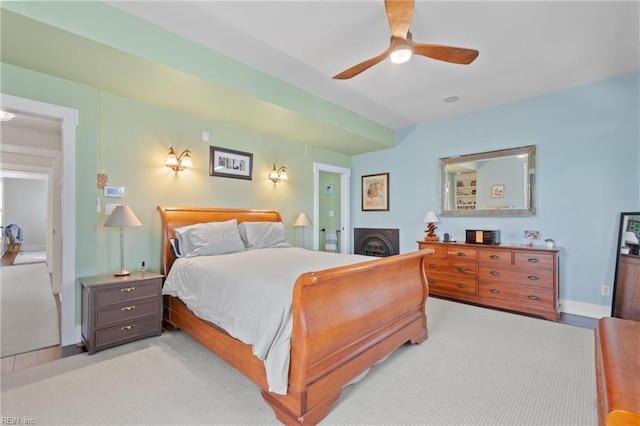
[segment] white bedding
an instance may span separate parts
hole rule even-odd
[[[264,362],[269,390],[279,394],[286,394],[289,367],[290,341],[292,329],[292,295],[295,281],[302,273],[373,260],[372,257],[312,251],[294,247],[250,250],[229,254],[176,259],[165,281],[162,294],[179,297],[195,315],[220,327],[242,342],[252,345],[254,355]]]

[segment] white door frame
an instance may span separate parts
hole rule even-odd
[[[350,228],[350,177],[351,169],[320,163],[313,163],[314,173],[314,210],[313,231],[314,235],[313,242],[313,250],[319,250],[319,213],[320,179],[319,175],[321,171],[336,173],[340,175],[340,189],[341,197],[340,201],[341,205],[340,207],[341,215],[340,221],[341,225],[340,240],[340,253],[350,253],[350,236],[348,231]]]
[[[62,171],[60,175],[62,184],[61,223],[62,229],[57,231],[62,238],[62,269],[61,280],[62,284],[61,301],[61,345],[66,346],[75,344],[81,341],[81,331],[75,320],[76,314],[76,279],[75,274],[76,222],[76,162],[76,128],[78,124],[78,110],[56,105],[4,94],[0,94],[0,105],[16,112],[61,120],[62,132]]]

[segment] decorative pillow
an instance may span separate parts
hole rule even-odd
[[[173,253],[176,258],[178,258],[182,256],[180,251],[178,239],[176,238],[171,238],[170,241],[170,245]]]
[[[243,222],[238,226],[240,234],[245,246],[248,250],[252,249],[269,248],[280,248],[291,247],[291,243],[287,240],[282,222]]]
[[[244,251],[245,247],[239,233],[236,219],[223,222],[216,222],[202,223],[176,228],[175,233],[181,255],[187,257],[212,255],[216,255]]]

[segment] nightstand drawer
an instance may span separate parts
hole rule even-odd
[[[97,290],[95,295],[96,299],[95,307],[100,307],[113,304],[120,303],[132,302],[138,299],[150,297],[159,297],[158,288],[159,290],[158,280],[150,280],[125,283],[119,286],[106,289],[101,289]]]
[[[129,321],[149,315],[159,315],[159,307],[158,298],[152,298],[147,300],[138,300],[137,303],[128,304],[124,306],[101,310],[96,313],[96,328],[103,328],[118,322]]]
[[[159,321],[157,317],[151,317],[141,321],[134,321],[118,326],[96,331],[95,340],[96,349],[100,349],[101,347],[108,346],[130,340],[134,340],[141,337],[150,335],[159,334],[160,330],[159,325]]]

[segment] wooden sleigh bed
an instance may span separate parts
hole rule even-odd
[[[428,291],[423,258],[429,250],[389,257],[300,275],[295,284],[293,292],[293,326],[290,344],[290,360],[287,395],[269,392],[263,362],[253,355],[251,346],[236,339],[220,328],[199,318],[177,297],[164,296],[164,325],[167,330],[179,328],[219,356],[262,388],[262,397],[273,409],[278,420],[286,424],[316,424],[326,416],[333,403],[339,398],[342,388],[373,365],[407,342],[418,344],[427,339],[427,332],[425,308]],[[238,222],[281,222],[281,215],[276,211],[194,207],[159,207],[162,230],[162,248],[161,271],[166,277],[175,261],[170,242],[175,228],[196,223],[221,222],[236,218]]]

